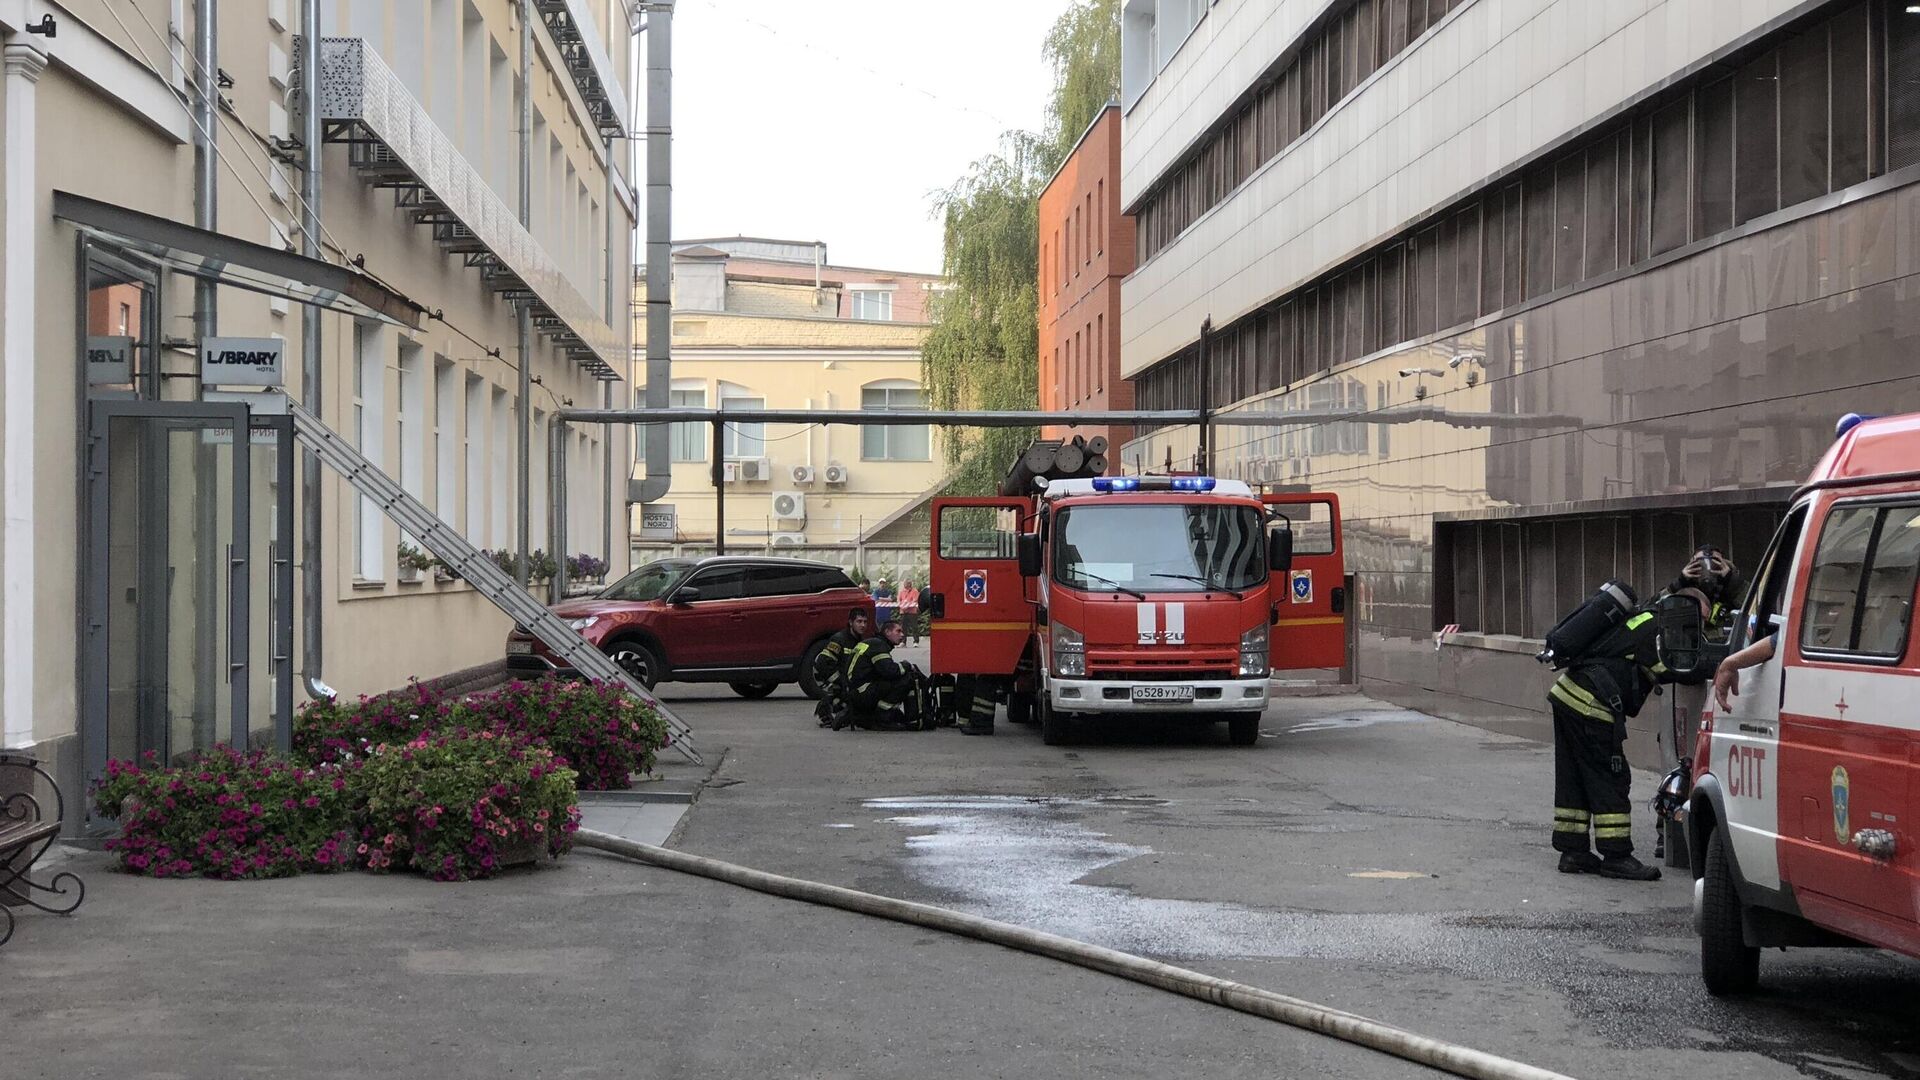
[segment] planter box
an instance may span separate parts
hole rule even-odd
[[[397,571],[397,580],[402,584],[418,584],[422,579],[422,571],[414,568],[400,567]]]

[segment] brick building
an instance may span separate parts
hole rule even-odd
[[[1122,410],[1134,408],[1134,388],[1120,376],[1120,281],[1133,270],[1135,258],[1134,220],[1120,213],[1120,109],[1111,103],[1093,121],[1041,194],[1038,212],[1039,248],[1039,407],[1044,410]],[[1085,435],[1104,434],[1116,448],[1132,436],[1132,430],[1082,426],[1071,431]],[[1067,434],[1069,429],[1049,428],[1043,433],[1052,438]]]

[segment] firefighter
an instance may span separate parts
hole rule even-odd
[[[993,682],[985,677],[962,675],[957,678],[955,689],[956,714],[961,723],[958,729],[963,735],[990,736],[994,734],[996,700]]]
[[[848,654],[870,635],[870,621],[865,608],[856,607],[849,610],[846,627],[832,635],[813,661],[812,674],[822,693],[815,711],[821,726],[827,726],[832,723],[836,708],[843,705],[843,678],[848,661]]]
[[[1660,879],[1659,869],[1641,863],[1633,855],[1630,791],[1631,773],[1624,754],[1627,718],[1636,716],[1658,683],[1672,681],[1656,654],[1655,614],[1641,609],[1581,652],[1548,691],[1553,718],[1555,757],[1555,803],[1553,847],[1560,852],[1559,870],[1564,873],[1589,873],[1626,880],[1649,881]],[[1704,620],[1712,606],[1703,592],[1691,587],[1680,591],[1696,599]]]
[[[897,620],[890,619],[882,624],[880,634],[860,642],[850,654],[844,681],[849,709],[845,722],[835,720],[836,729],[849,723],[862,727],[918,727],[920,722],[922,675],[911,665],[894,660],[892,652],[905,638],[904,626]]]

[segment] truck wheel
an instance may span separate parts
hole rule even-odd
[[[772,694],[779,684],[773,682],[735,681],[729,683],[730,688],[738,695],[749,700],[756,700],[765,698]]]
[[[1050,746],[1066,745],[1072,741],[1073,732],[1071,722],[1066,716],[1053,708],[1048,695],[1044,690],[1037,695],[1036,704],[1043,743]]]
[[[1016,691],[1009,696],[1007,708],[1008,719],[1010,723],[1029,725],[1036,722],[1035,713],[1036,709],[1035,694]]]
[[[1228,720],[1229,739],[1232,746],[1256,746],[1260,732],[1261,713],[1240,713],[1230,716]]]
[[[1726,831],[1717,827],[1710,836],[1705,855],[1700,920],[1702,977],[1709,994],[1719,997],[1747,994],[1758,986],[1759,948],[1746,945],[1744,938],[1742,905],[1736,892],[1726,851]]]

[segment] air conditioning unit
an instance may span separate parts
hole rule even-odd
[[[732,484],[738,481],[740,474],[740,463],[729,461],[722,463],[722,479],[724,483]]]
[[[772,516],[777,519],[802,521],[806,520],[805,496],[802,492],[785,491],[774,493],[771,498]]]
[[[839,464],[830,464],[825,468],[824,475],[825,484],[838,486],[848,483],[848,470],[846,466]]]
[[[740,479],[748,481],[765,481],[771,479],[771,467],[769,461],[764,458],[753,458],[740,461]]]
[[[814,467],[810,465],[794,465],[790,471],[791,481],[796,484],[811,484],[815,481],[816,475]]]
[[[806,534],[797,532],[780,532],[772,534],[771,546],[777,548],[790,548],[806,546]]]

